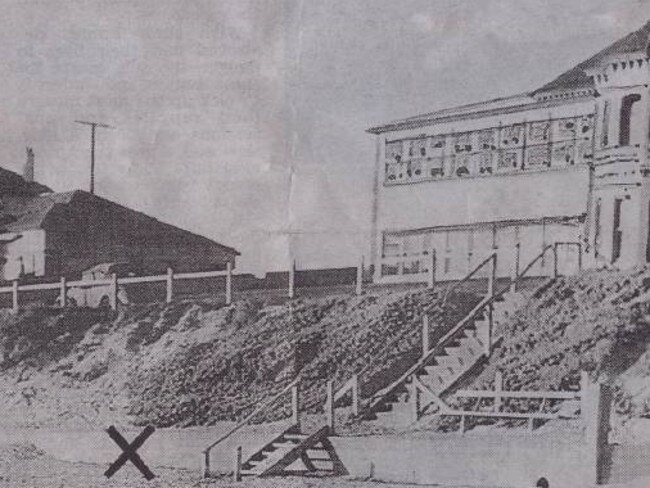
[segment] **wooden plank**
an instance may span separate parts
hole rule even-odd
[[[413,384],[424,394],[429,398],[431,402],[436,403],[442,412],[451,410],[449,406],[432,390],[428,386],[424,384],[414,375],[413,380]]]
[[[174,279],[188,279],[211,278],[224,276],[227,276],[227,270],[225,271],[213,271],[199,272],[179,273],[174,275]]]
[[[283,440],[287,433],[292,433],[296,431],[296,426],[292,426],[265,444],[251,455],[247,459],[243,464],[243,466],[250,465],[251,462],[257,462],[261,461],[266,458],[268,453],[270,453],[274,451],[273,445]],[[247,468],[248,470],[252,468]]]
[[[333,465],[333,474],[337,476],[345,476],[350,475],[348,471],[341,460],[336,452],[334,447],[328,437],[324,436],[321,440],[323,446],[327,452]]]
[[[92,287],[105,286],[109,286],[113,283],[111,279],[105,279],[101,280],[85,280],[87,281],[82,280],[72,281],[68,283],[69,288],[75,287],[88,288]],[[126,278],[124,278],[119,281],[123,283]]]
[[[47,283],[37,284],[19,285],[19,291],[30,291],[47,290],[60,289],[61,285],[59,281],[55,283]],[[11,291],[11,288],[8,290]]]
[[[503,398],[516,398],[539,399],[550,399],[579,400],[581,396],[580,392],[543,391],[501,391],[479,390],[460,390],[455,393],[456,398],[457,397]]]
[[[328,426],[323,426],[295,447],[287,452],[278,460],[259,474],[260,477],[266,476],[279,475],[288,467],[300,458],[301,454],[308,449],[313,447],[324,439],[328,434],[330,430]]]
[[[548,420],[552,420],[562,418],[557,414],[532,413],[512,412],[487,412],[463,411],[449,410],[438,415],[451,416],[484,417],[491,418],[531,419],[529,418]]]
[[[143,283],[162,282],[167,280],[167,274],[162,275],[144,276],[128,277],[124,277],[119,280],[121,284],[132,284]],[[179,276],[175,274],[174,279],[178,279]]]

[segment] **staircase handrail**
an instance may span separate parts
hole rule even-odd
[[[479,272],[479,270],[489,263],[497,258],[497,253],[491,253],[491,254],[460,280],[452,285],[446,289],[442,302],[442,306],[444,306],[450,293],[461,285],[468,281]]]
[[[352,390],[355,386],[358,380],[359,374],[354,374],[351,378],[346,381],[334,394],[334,401],[335,403],[345,396],[347,392]]]
[[[548,251],[556,246],[556,244],[549,244],[543,248],[541,252],[525,267],[523,271],[518,274],[513,281],[512,278],[509,286],[518,284],[521,278],[523,278],[537,262],[543,258],[547,251]],[[575,243],[578,244],[580,243]]]
[[[379,399],[392,392],[407,379],[427,364],[429,360],[447,346],[449,341],[455,337],[466,325],[474,319],[476,315],[503,295],[510,290],[511,285],[516,285],[549,250],[556,247],[556,243],[545,246],[543,249],[514,279],[510,278],[508,284],[502,289],[483,299],[462,319],[451,329],[428,351],[412,366],[393,383],[372,395],[371,400],[375,399]],[[565,242],[559,244],[576,244],[580,245],[580,243],[571,243]],[[492,255],[488,260],[493,259]]]
[[[247,424],[257,415],[271,407],[276,402],[300,382],[300,378],[296,378],[272,398],[257,408],[226,433],[207,447],[203,452],[204,454],[208,454],[214,447],[224,441]]]

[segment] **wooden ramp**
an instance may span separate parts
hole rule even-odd
[[[301,434],[298,426],[294,425],[268,443],[242,463],[239,475],[243,477],[262,477],[292,474],[337,475],[348,475],[347,470],[336,453],[334,448],[329,439],[330,430],[328,426],[324,426],[311,434]]]

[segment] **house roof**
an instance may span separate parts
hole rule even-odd
[[[182,233],[208,245],[217,246],[227,252],[240,255],[234,248],[223,245],[208,238],[185,230],[154,218],[148,215],[82,190],[60,193],[48,193],[35,196],[7,196],[2,198],[2,207],[0,211],[0,228],[5,232],[17,232],[45,228],[48,217],[53,215],[55,209],[65,210],[70,208],[74,205],[85,206],[95,204],[107,205],[121,211],[129,213],[139,219],[156,223],[161,227],[172,233]]]
[[[46,186],[39,183],[26,181],[22,176],[14,172],[1,167],[0,168],[0,195],[36,195],[53,191]]]
[[[580,96],[588,95],[595,87],[593,77],[588,74],[588,70],[593,69],[616,55],[642,52],[647,55],[650,32],[650,21],[644,26],[620,39],[588,59],[560,75],[550,82],[535,90],[510,97],[500,98],[458,107],[439,110],[395,121],[368,129],[368,132],[374,134],[416,128],[436,123],[480,117],[498,112],[503,113],[521,111],[536,107],[562,105],[576,101],[580,101]],[[537,95],[541,93],[560,91],[580,92],[579,96],[574,99],[541,100]]]
[[[648,22],[639,29],[618,40],[593,56],[567,71],[534,92],[536,93],[550,91],[581,88],[594,87],[593,78],[587,74],[587,70],[592,69],[600,65],[616,55],[640,52],[647,53],[650,34],[650,22]]]
[[[57,204],[66,204],[70,202],[75,192],[68,192],[64,193],[47,193],[35,196],[7,196],[2,198],[2,207],[0,210],[0,224],[3,224],[3,230],[7,232],[17,232],[41,228],[45,219]]]

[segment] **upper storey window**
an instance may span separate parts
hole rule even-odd
[[[593,156],[594,114],[588,114],[583,116],[532,121],[523,123],[445,134],[428,135],[424,134],[411,138],[386,142],[385,155],[385,184],[393,184],[432,180],[446,178],[460,178],[505,173],[514,173],[558,167],[564,167],[590,161]]]
[[[634,108],[639,106],[638,102],[642,99],[639,94],[631,94],[624,97],[621,106],[620,121],[619,130],[620,128],[619,137],[619,146],[628,146],[630,143],[630,134],[632,114]]]

